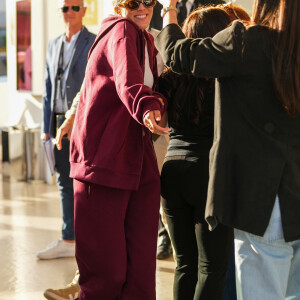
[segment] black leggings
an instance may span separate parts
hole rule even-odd
[[[221,300],[223,295],[227,270],[233,243],[233,233],[232,229],[219,224],[215,230],[209,231],[208,226],[204,218],[208,179],[208,157],[204,156],[199,158],[183,157],[167,157],[163,165],[161,176],[161,193],[163,198],[162,202],[166,217],[170,233],[171,240],[175,251],[177,264],[175,272],[174,283],[174,300]]]

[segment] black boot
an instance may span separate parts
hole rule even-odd
[[[166,234],[160,236],[158,241],[157,252],[156,258],[159,259],[166,259],[170,257],[172,253],[172,248],[170,240],[167,231]]]

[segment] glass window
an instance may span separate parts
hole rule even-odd
[[[0,0],[0,79],[7,76],[7,66],[6,47],[6,5],[5,0]]]
[[[31,47],[31,0],[22,0],[16,2],[17,16],[17,90],[32,90],[32,78]]]

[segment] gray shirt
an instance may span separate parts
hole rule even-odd
[[[76,33],[76,34],[72,36],[70,43],[66,40],[66,36],[63,37],[63,70],[64,70],[61,78],[61,82],[58,82],[57,91],[57,95],[55,103],[55,113],[65,113],[68,109],[68,105],[67,105],[65,97],[66,85],[67,74],[68,74],[72,59],[74,54],[75,46],[76,42],[81,31],[81,30]]]

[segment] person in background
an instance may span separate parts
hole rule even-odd
[[[154,8],[153,12],[153,16],[150,23],[150,29],[161,30],[162,28],[162,21],[163,21],[161,16],[161,12],[163,7],[161,3],[158,0],[157,3],[155,7]]]
[[[208,5],[223,4],[226,2],[222,0],[179,0],[177,3],[176,8],[177,6],[177,17],[178,23],[181,27],[183,24],[183,23],[185,20],[193,10],[194,10],[200,5]]]
[[[159,236],[157,252],[157,259],[163,259],[167,258],[172,254],[172,249],[170,240],[168,232],[162,220],[162,211],[159,220]],[[181,24],[190,13],[202,3],[206,4],[211,3],[225,3],[221,0],[213,0],[209,1],[203,0],[190,0],[188,1],[182,1],[177,4],[178,12],[178,22]],[[154,136],[154,145],[156,153],[158,160],[159,170],[161,170],[163,159],[159,159],[166,154],[166,150],[168,145],[168,138],[165,136]],[[150,24],[150,28],[155,36],[159,33],[155,32],[162,29],[162,18],[161,16],[163,5],[158,1],[153,11],[153,16]],[[232,297],[232,292],[230,292],[229,297]],[[230,288],[226,284],[226,289]],[[232,281],[232,279],[230,278],[227,280]],[[234,298],[229,299],[234,300]],[[235,284],[234,287],[235,290]]]
[[[237,299],[236,291],[235,274],[235,266],[234,247],[233,247],[229,264],[226,277],[226,281],[223,300],[233,300]],[[235,4],[232,4],[232,2],[228,2],[230,3],[217,5],[217,7],[220,7],[225,9],[231,20],[231,23],[236,20],[240,20],[246,24],[250,23],[251,19],[250,15],[240,6]]]
[[[166,1],[165,27],[157,37],[156,44],[165,62],[174,72],[182,74],[191,74],[196,77],[216,77],[214,142],[210,152],[210,173],[206,211],[206,218],[211,230],[216,231],[221,224],[234,228],[237,292],[239,300],[268,299],[300,299],[300,182],[300,38],[300,2],[292,0],[254,0],[253,23],[248,26],[236,21],[228,28],[212,38],[200,39],[186,39],[178,25],[175,7],[178,0]]]
[[[174,165],[175,172],[174,176],[179,178],[180,171],[177,167],[180,162],[180,157],[176,161],[174,154],[174,148],[183,149],[187,147],[186,143],[189,135],[193,136],[195,135],[192,130],[186,130],[185,127],[188,123],[182,121],[182,124],[175,124],[172,115],[176,111],[185,111],[181,113],[178,112],[178,118],[184,118],[187,108],[185,107],[189,105],[190,101],[184,102],[181,98],[182,95],[188,95],[187,91],[196,87],[196,84],[192,85],[193,81],[200,82],[204,81],[188,76],[179,76],[175,75],[169,70],[162,78],[161,83],[164,86],[162,91],[166,90],[166,91],[170,98],[168,111],[171,113],[171,144],[167,155],[166,162],[171,158],[173,160],[165,164],[165,172]],[[189,28],[188,36],[192,38],[192,35],[199,36],[200,31],[210,35],[213,33],[208,30],[214,28],[214,26],[206,28],[207,24],[215,24],[217,20],[205,20],[214,17],[208,13],[205,15],[206,10],[201,7],[195,11],[187,19],[183,29],[186,36],[186,29]],[[232,249],[231,253],[231,257],[226,277],[226,281],[223,300],[232,300],[236,299],[235,273],[234,270],[234,252]],[[238,6],[231,4],[225,5],[218,5],[219,8],[226,11],[230,19],[230,23],[238,18],[242,19],[244,21],[250,21],[250,17],[244,9]],[[178,285],[177,278],[179,278],[182,283],[191,275],[186,272],[184,276],[179,274],[185,271],[178,265],[178,273],[175,282],[174,289],[179,289],[180,283]],[[180,188],[180,184],[174,184],[174,182],[170,182],[168,175],[162,177],[164,184],[161,186],[163,191],[165,186],[168,189],[169,184]],[[211,105],[210,109],[211,124],[213,124],[213,105]],[[201,115],[200,120],[207,118],[208,111],[206,110]],[[169,222],[177,223],[175,216],[169,218]],[[208,12],[212,13],[215,10],[208,6]],[[163,203],[172,202],[172,196],[168,199]],[[195,268],[191,268],[186,264],[187,269],[197,271]],[[207,173],[205,177],[206,182],[208,179],[208,168],[206,168]],[[185,162],[186,164],[195,165],[195,162]],[[202,217],[204,221],[204,208],[202,211]],[[188,159],[191,159],[191,153],[188,153]],[[182,136],[175,134],[179,132],[183,133]],[[211,126],[211,138],[213,134],[213,129]],[[198,134],[201,135],[201,129],[198,129]],[[180,244],[180,236],[176,243]],[[183,257],[179,262],[186,261]],[[208,149],[207,151],[207,165],[208,163]],[[195,15],[200,18],[196,21]],[[182,291],[183,298],[186,292]],[[198,164],[198,171],[200,175],[199,168],[200,164]],[[207,102],[203,103],[207,108]],[[177,295],[181,292],[175,291]],[[224,16],[224,11],[220,14]],[[194,27],[194,32],[190,29]],[[204,97],[204,100],[210,101],[209,100]],[[176,226],[171,225],[171,229]],[[181,236],[186,238],[186,234]],[[172,233],[176,236],[177,232]],[[183,186],[185,184],[183,180],[182,182]],[[168,212],[170,216],[171,209]],[[188,249],[188,243],[185,244]],[[183,253],[184,249],[180,247]],[[241,17],[237,17],[238,13]],[[206,81],[208,85],[210,81]],[[191,105],[189,109],[193,109]],[[178,145],[174,147],[174,143]],[[208,230],[207,225],[205,230]],[[181,217],[184,216],[182,212]],[[205,193],[203,193],[205,199]],[[194,279],[196,276],[194,273]]]
[[[57,133],[55,138],[55,142],[56,148],[60,151],[62,150],[64,145],[63,141],[66,139],[70,141],[76,112],[80,97],[80,90],[73,100],[72,104],[68,111],[67,111],[65,115],[65,119],[61,126],[57,129]],[[78,270],[76,270],[75,275],[72,281],[68,285],[63,288],[59,289],[46,289],[43,294],[46,299],[51,300],[61,300],[66,299],[66,300],[78,298],[80,294],[79,277],[80,275]]]
[[[169,258],[172,254],[172,247],[168,231],[163,221],[163,212],[164,211],[160,210],[159,218],[158,233],[158,241],[156,259],[165,259]],[[161,172],[163,161],[166,153],[169,140],[168,135],[157,135],[153,134],[152,137],[155,151],[159,170]],[[158,76],[160,76],[164,69],[164,64],[162,59],[159,53],[158,53],[156,58],[157,62]],[[159,31],[152,27],[152,20],[148,28],[148,32],[155,38],[159,33]],[[156,7],[161,8],[163,7],[157,2],[153,10],[154,15]],[[153,21],[153,16],[152,19]]]
[[[210,232],[204,217],[209,173],[208,175],[209,152],[213,142],[214,106],[214,79],[205,78],[199,79],[190,75],[177,75],[169,69],[162,74],[159,85],[159,90],[168,98],[168,120],[170,128],[170,140],[161,175],[161,194],[163,198],[162,202],[176,257],[176,267],[173,286],[174,300],[192,299],[197,300],[203,299],[222,300],[229,259],[232,247],[233,235],[232,230],[224,226],[219,226],[218,230]],[[224,8],[206,7],[199,7],[188,16],[183,25],[183,32],[187,38],[202,38],[211,37],[228,26],[231,21]]]
[[[170,130],[157,125],[166,107],[165,97],[152,89],[157,81],[156,50],[153,43],[153,37],[147,33],[156,0],[131,1],[113,0],[115,15],[104,19],[95,42],[90,51],[87,68],[74,123],[70,150],[71,176],[74,180],[76,248],[76,257],[80,275],[80,299],[155,299],[155,279],[156,253],[160,196],[160,180],[151,133],[166,134]]]
[[[86,12],[86,8],[83,0],[58,0],[59,12],[63,20],[65,27],[65,33],[49,42],[46,61],[45,80],[45,86],[43,96],[43,122],[41,140],[45,141],[56,136],[56,130],[63,122],[65,113],[71,105],[74,97],[80,89],[84,76],[88,52],[95,39],[95,35],[89,32],[82,24],[82,20]],[[37,252],[38,259],[52,259],[62,257],[71,257],[75,255],[74,230],[74,209],[73,180],[69,176],[70,167],[69,160],[69,141],[65,138],[63,141],[64,146],[62,151],[54,150],[57,186],[60,192],[61,204],[63,221],[62,232],[62,237],[58,240],[52,243],[42,251]]]

